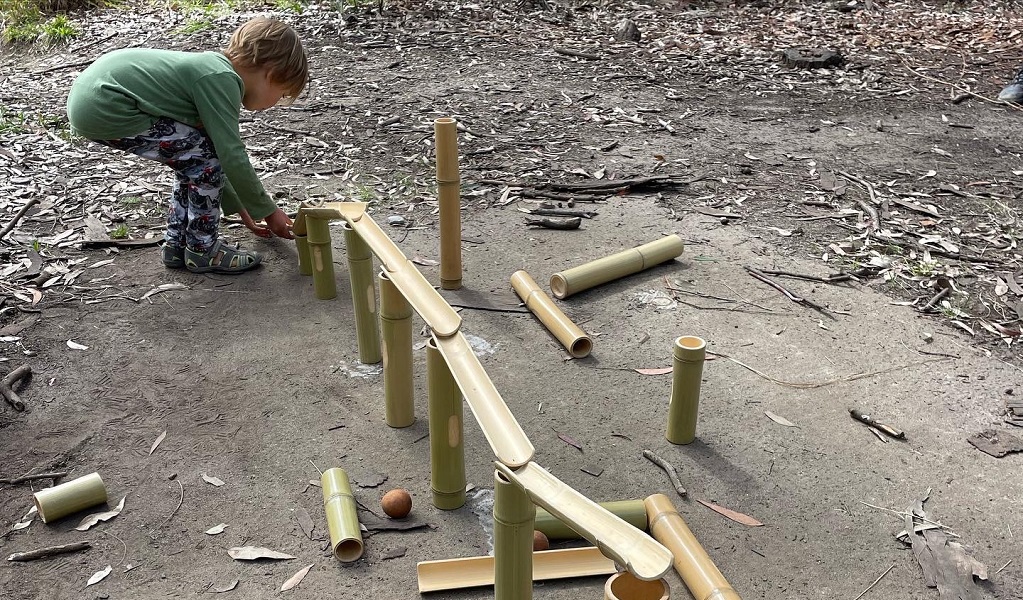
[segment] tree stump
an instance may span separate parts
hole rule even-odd
[[[642,35],[638,27],[635,22],[628,18],[623,18],[616,26],[614,32],[615,39],[619,41],[629,41],[636,42],[640,41]]]
[[[828,68],[840,66],[844,60],[842,56],[838,52],[830,50],[815,48],[791,48],[783,51],[781,59],[786,66],[797,68]]]

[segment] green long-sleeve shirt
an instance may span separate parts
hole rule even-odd
[[[103,55],[78,76],[69,92],[67,109],[73,132],[90,139],[101,140],[124,138],[145,132],[162,116],[193,126],[202,126],[212,140],[226,178],[221,204],[224,214],[232,214],[245,207],[254,219],[260,219],[274,212],[277,208],[265,191],[249,160],[239,132],[239,117],[244,91],[243,81],[225,56],[217,52],[195,53],[153,49],[122,49]]]

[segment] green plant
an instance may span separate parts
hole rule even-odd
[[[58,44],[66,42],[70,39],[77,36],[81,33],[76,26],[68,19],[66,15],[61,14],[55,16],[44,23],[40,27],[43,35],[50,44]]]
[[[281,11],[288,11],[300,14],[303,10],[303,3],[299,0],[274,0],[273,5]]]
[[[129,230],[127,224],[122,224],[109,233],[109,237],[113,239],[123,239],[127,237]]]
[[[127,207],[136,207],[140,205],[144,200],[140,197],[136,196],[126,196],[119,199],[119,201]]]
[[[18,111],[13,111],[0,104],[0,134],[10,134],[23,133],[28,131],[27,125],[28,117],[24,112]]]

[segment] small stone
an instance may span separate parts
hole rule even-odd
[[[176,479],[177,477],[177,473],[173,472],[167,475],[167,479],[170,481],[172,481]]]
[[[405,225],[406,221],[404,217],[399,215],[392,215],[387,217],[387,221],[389,225],[394,226],[400,226]]]

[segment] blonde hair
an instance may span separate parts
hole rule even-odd
[[[271,80],[285,88],[287,97],[294,98],[301,94],[307,83],[308,75],[307,57],[297,33],[289,26],[283,22],[265,17],[257,17],[243,24],[234,31],[227,47],[221,51],[233,64],[246,68],[266,68]]]

